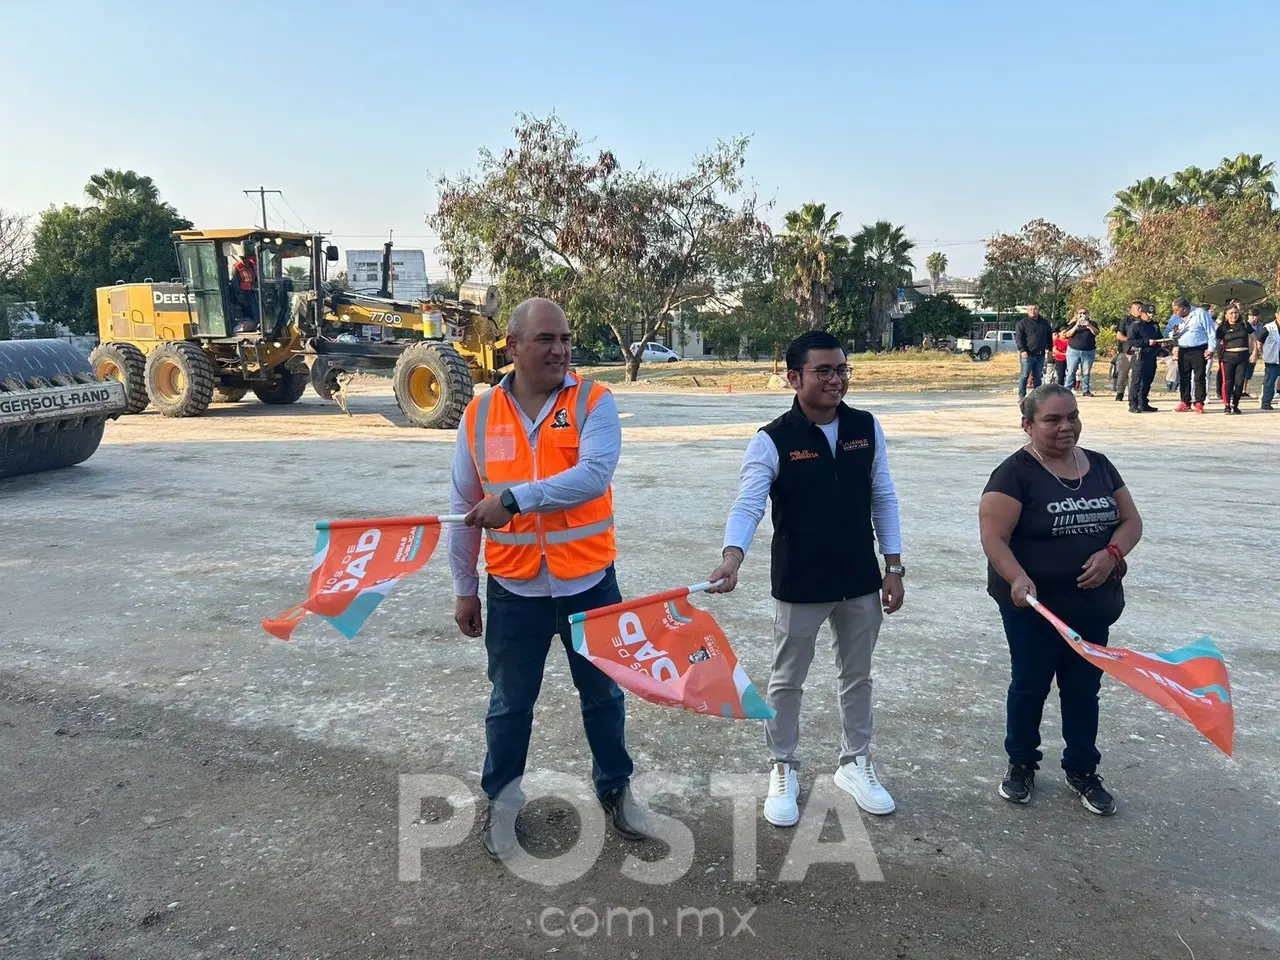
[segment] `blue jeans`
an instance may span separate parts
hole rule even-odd
[[[1027,392],[1027,380],[1029,373],[1033,379],[1033,389],[1042,386],[1045,364],[1045,353],[1032,353],[1020,358],[1019,399],[1023,399]]]
[[[1079,350],[1072,348],[1067,349],[1067,377],[1066,384],[1070,389],[1074,389],[1077,368],[1082,368],[1082,382],[1083,392],[1091,393],[1091,372],[1096,356],[1096,350]]]
[[[540,691],[546,661],[553,636],[558,633],[567,653],[573,682],[578,691],[586,736],[593,756],[593,779],[598,796],[627,785],[634,769],[625,745],[625,709],[622,691],[615,682],[572,648],[568,615],[622,601],[612,564],[599,584],[572,597],[524,597],[511,593],[490,576],[487,582],[487,622],[484,639],[488,656],[488,677],[493,685],[486,721],[487,752],[480,785],[490,800],[517,807],[524,803],[520,783],[525,771],[533,720],[533,709]]]
[[[1261,402],[1264,406],[1271,405],[1273,401],[1277,383],[1280,379],[1280,363],[1265,363],[1264,368],[1264,384]]]
[[[1099,712],[1098,696],[1102,671],[1081,656],[1060,637],[1052,626],[1032,609],[1000,605],[1000,610],[1011,655],[1011,682],[1007,692],[1005,749],[1011,763],[1026,765],[1036,769],[1042,759],[1040,730],[1043,708],[1055,676],[1059,690],[1063,736],[1066,746],[1062,759],[1062,768],[1069,773],[1095,771],[1101,757],[1096,747]],[[1109,627],[1072,621],[1071,625],[1088,642],[1103,646],[1108,643]]]

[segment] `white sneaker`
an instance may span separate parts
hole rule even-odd
[[[764,818],[772,825],[783,827],[794,826],[799,820],[798,800],[799,786],[797,773],[789,763],[776,763],[771,772],[768,791],[764,804]]]
[[[834,783],[852,795],[860,808],[873,815],[886,815],[892,813],[896,808],[895,802],[888,792],[880,783],[869,755],[856,757],[853,762],[841,766],[834,776]]]

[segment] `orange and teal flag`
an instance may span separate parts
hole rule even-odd
[[[1168,711],[1188,721],[1211,742],[1230,757],[1233,750],[1234,715],[1230,684],[1226,666],[1221,653],[1210,637],[1205,636],[1192,643],[1166,654],[1148,654],[1126,649],[1089,643],[1032,596],[1028,601],[1080,655],[1114,678],[1147,697]]]
[[[683,587],[569,616],[574,649],[626,689],[650,702],[726,718],[741,719],[772,719],[774,712],[759,694],[739,662],[721,627],[707,611],[691,606],[688,595],[708,589],[713,584],[705,583],[690,587]]]
[[[426,565],[438,544],[442,523],[462,521],[463,517],[447,515],[319,522],[315,524],[318,532],[308,596],[306,600],[277,617],[262,621],[262,626],[272,635],[287,641],[301,620],[310,614],[318,615],[349,639],[354,638],[385,596],[403,579]]]

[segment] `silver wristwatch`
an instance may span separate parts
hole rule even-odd
[[[906,571],[905,566],[899,565],[886,566],[886,575],[892,574],[897,575],[900,577],[905,577]]]

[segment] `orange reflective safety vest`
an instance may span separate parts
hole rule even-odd
[[[580,427],[607,389],[600,384],[581,380],[561,390],[551,411],[535,435],[536,446],[531,446],[515,401],[505,389],[496,386],[470,403],[465,414],[467,437],[485,495],[498,496],[519,484],[549,478],[572,467],[578,463]],[[531,580],[537,576],[544,558],[552,575],[563,580],[577,579],[602,570],[616,559],[616,549],[611,486],[601,497],[570,509],[517,515],[502,529],[486,531],[485,561],[488,574],[514,580]]]
[[[238,261],[235,266],[234,271],[241,290],[248,291],[252,290],[256,272],[255,267],[246,261]]]

